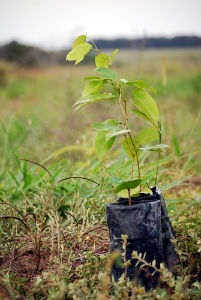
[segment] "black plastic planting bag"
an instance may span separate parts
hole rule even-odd
[[[170,269],[174,274],[173,269],[178,262],[178,258],[171,240],[174,236],[174,233],[169,218],[168,219],[165,203],[161,191],[156,187],[152,188],[153,195],[146,194],[142,194],[138,197],[132,198],[131,205],[130,207],[127,198],[120,198],[117,203],[107,204],[106,211],[110,240],[110,252],[119,251],[123,252],[123,244],[122,235],[127,235],[126,260],[130,260],[131,263],[128,267],[126,275],[131,280],[140,280],[141,284],[145,286],[146,290],[149,290],[157,286],[159,274],[156,271],[153,277],[152,274],[155,270],[151,267],[142,266],[142,263],[138,263],[136,267],[137,260],[132,258],[132,252],[136,250],[138,254],[141,253],[143,258],[146,252],[145,260],[150,263],[155,260],[155,265],[158,269],[163,261],[169,270]],[[121,263],[116,265],[114,262],[112,273],[116,282],[125,271],[125,270]]]

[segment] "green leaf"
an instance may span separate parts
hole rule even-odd
[[[159,127],[158,127],[152,119],[148,118],[145,114],[140,111],[135,109],[131,109],[131,112],[137,116],[142,118],[146,120],[147,122],[151,124],[155,127],[160,131]]]
[[[150,142],[158,139],[159,138],[158,133],[158,131],[154,128],[156,127],[149,127],[144,129],[138,134],[136,139],[138,144],[146,144]]]
[[[142,88],[136,88],[133,92],[133,101],[136,107],[149,118],[153,120],[158,120],[158,110],[157,105],[154,99]]]
[[[138,180],[126,181],[121,183],[116,187],[115,192],[116,193],[117,193],[123,190],[128,189],[132,189],[137,187],[141,182],[141,180],[140,179],[136,179]]]
[[[81,97],[73,106],[74,106],[78,105],[77,106],[75,110],[77,110],[82,107],[86,105],[87,105],[104,100],[107,100],[115,98],[116,96],[110,93],[107,94],[94,94],[86,96]]]
[[[111,137],[119,135],[128,133],[129,132],[131,131],[129,130],[118,130],[120,131],[115,131],[107,133],[106,137],[107,135],[107,138],[111,138]]]
[[[106,120],[103,122],[108,125],[115,126],[119,125],[118,124],[118,120],[110,119]]]
[[[151,91],[156,94],[156,89],[155,89],[152,87],[148,85],[148,84],[141,80],[137,80],[135,81],[127,81],[126,84],[129,85],[136,86],[134,87],[141,88],[146,88],[150,90]]]
[[[102,79],[98,76],[87,76],[89,77],[85,77],[84,80],[86,81],[87,80],[100,79]]]
[[[106,133],[102,131],[100,132],[98,132],[95,138],[95,148],[99,156],[104,155],[112,146],[114,142],[116,137],[115,136],[111,138],[107,139],[106,138]]]
[[[128,155],[128,157],[131,157],[131,158],[136,156],[136,151],[138,152],[138,145],[135,139],[132,138],[132,140],[130,138],[127,138],[123,140],[122,144],[123,148],[127,155]],[[134,145],[135,145],[136,148],[136,151],[135,151]],[[133,140],[134,143],[134,145],[133,145],[132,140]],[[131,154],[132,151],[132,154]],[[133,156],[132,156],[133,153]]]
[[[101,122],[97,122],[93,124],[92,125],[93,128],[97,130],[106,131],[113,131],[117,130],[117,131],[121,129],[116,125],[118,125],[118,121],[114,120],[106,120],[108,121]]]
[[[92,80],[87,84],[83,90],[82,95],[83,96],[87,96],[91,94],[95,94],[102,90],[104,86],[105,82],[105,80],[95,79],[96,80]]]
[[[107,54],[98,54],[95,58],[95,63],[97,68],[108,68],[109,66],[109,58]]]
[[[117,49],[113,51],[110,56],[110,64],[111,64],[115,56],[118,52],[120,50]]]
[[[146,150],[151,151],[159,149],[163,149],[169,147],[168,145],[163,144],[160,144],[151,146],[143,147],[139,147],[140,150]]]
[[[109,139],[105,141],[107,142],[104,143],[102,148],[100,152],[100,155],[104,155],[113,145],[114,142],[116,138],[116,136],[114,136]]]
[[[116,75],[114,71],[108,68],[96,68],[96,72],[100,74],[100,75],[106,79],[110,79],[114,80],[116,79]]]
[[[84,44],[86,41],[86,35],[81,35],[77,37],[74,42],[72,49],[73,49],[77,46],[81,44]]]
[[[71,61],[75,60],[76,61],[75,64],[77,64],[82,61],[87,53],[91,50],[92,47],[93,46],[87,43],[83,43],[85,44],[80,44],[74,48],[67,54],[66,59],[67,60]]]

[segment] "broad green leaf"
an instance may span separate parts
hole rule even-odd
[[[151,124],[159,130],[160,130],[159,128],[152,119],[148,118],[145,114],[140,111],[135,109],[131,109],[131,112],[137,116],[142,118],[147,121],[147,122]]]
[[[142,88],[136,88],[133,92],[133,101],[136,107],[143,113],[148,117],[153,120],[158,120],[158,110],[157,105],[154,99]]]
[[[151,146],[143,147],[139,147],[140,150],[146,150],[151,151],[159,149],[163,149],[169,147],[168,145],[163,144],[160,144]]]
[[[98,73],[103,77],[106,79],[110,79],[114,80],[116,79],[116,75],[114,71],[108,68],[96,68],[97,73]]]
[[[111,137],[119,135],[128,133],[129,132],[131,131],[129,130],[118,130],[120,131],[115,131],[107,133],[106,137],[107,135],[107,138],[111,138]]]
[[[136,139],[138,144],[146,144],[153,141],[158,139],[159,138],[158,133],[158,132],[155,127],[144,128],[137,136]]]
[[[91,94],[95,94],[102,90],[104,86],[105,82],[105,80],[95,79],[96,80],[92,80],[87,84],[83,90],[82,95],[83,96],[87,96]]]
[[[128,156],[129,157],[131,158],[136,156],[136,153],[137,150],[138,152],[138,145],[135,139],[132,139],[131,141],[131,139],[127,137],[127,138],[123,140],[122,145],[124,150]],[[135,144],[136,149],[136,152],[135,149],[134,146]],[[134,144],[134,145],[133,146],[133,142]],[[133,156],[131,155],[133,154]],[[131,153],[132,151],[132,154]]]
[[[117,131],[121,129],[116,125],[118,125],[118,121],[114,120],[106,120],[108,121],[101,122],[97,122],[93,124],[92,123],[92,127],[96,129],[96,130],[107,131],[113,131],[117,130]]]
[[[107,54],[98,54],[95,58],[95,63],[97,68],[108,68],[109,66],[109,58]]]
[[[115,192],[116,193],[117,193],[123,190],[128,189],[133,189],[137,187],[141,182],[141,180],[140,179],[136,179],[138,180],[126,181],[121,183],[116,187]]]
[[[81,35],[77,37],[74,42],[72,49],[73,49],[77,46],[81,44],[84,44],[86,41],[86,35]]]
[[[115,56],[118,52],[120,50],[117,49],[113,51],[110,56],[110,64],[111,64]]]
[[[106,94],[94,94],[86,96],[81,97],[73,106],[77,106],[75,110],[77,110],[82,107],[86,105],[87,105],[104,100],[107,100],[115,98],[116,96],[110,93]]]
[[[141,80],[138,80],[134,81],[127,81],[126,84],[129,85],[136,86],[134,87],[141,88],[146,88],[155,93],[156,95],[156,89],[155,89],[152,87],[148,85],[148,84]]]
[[[106,141],[103,145],[103,146],[100,152],[100,155],[104,155],[113,145],[114,142],[116,138],[116,136],[114,136],[112,137],[107,140]]]
[[[80,44],[74,48],[67,54],[66,59],[67,60],[71,61],[75,60],[76,61],[75,64],[77,64],[82,61],[87,53],[91,50],[92,47],[93,46],[87,43],[83,43],[85,44]]]
[[[119,125],[118,124],[118,120],[110,119],[106,120],[103,122],[108,125],[115,126]]]
[[[86,81],[87,80],[100,79],[102,79],[98,76],[87,76],[89,77],[85,77],[84,80]]]
[[[105,132],[99,132],[96,134],[95,141],[95,148],[98,154],[99,154],[102,148],[104,143],[105,143],[106,139],[106,135]]]
[[[107,139],[106,138],[106,133],[103,131],[99,131],[101,132],[98,132],[95,138],[95,148],[99,156],[101,156],[105,154],[112,146],[114,142],[116,137],[115,136],[111,138]]]

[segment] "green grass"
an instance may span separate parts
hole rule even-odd
[[[163,129],[163,142],[170,147],[163,153],[160,162],[158,186],[163,188],[169,214],[175,230],[182,267],[179,271],[180,276],[174,283],[170,275],[163,274],[163,286],[148,296],[141,288],[135,287],[124,281],[110,286],[108,260],[108,235],[105,214],[105,204],[115,200],[108,179],[108,174],[127,177],[129,173],[129,161],[125,162],[125,169],[121,170],[123,155],[119,152],[118,141],[113,153],[108,155],[111,159],[106,158],[107,169],[101,167],[93,146],[94,129],[90,128],[91,123],[115,117],[118,109],[109,102],[103,105],[99,103],[82,109],[74,114],[72,106],[80,94],[85,83],[80,79],[95,72],[90,65],[59,67],[35,70],[31,69],[22,69],[4,62],[0,62],[0,75],[5,78],[0,78],[0,194],[1,216],[13,216],[25,220],[31,231],[31,235],[19,219],[0,220],[0,300],[7,293],[11,299],[19,299],[20,295],[28,299],[126,299],[129,295],[129,290],[133,289],[133,299],[199,299],[201,274],[200,255],[201,251],[200,218],[200,154],[201,138],[200,133],[201,121],[200,117],[201,111],[200,101],[201,83],[200,54],[199,50],[164,50],[157,51],[123,51],[116,60],[115,69],[120,78],[133,79],[144,79],[157,90],[156,98],[161,114]],[[84,176],[99,182],[100,186],[80,179],[74,179],[55,185],[52,197],[48,198],[51,182],[47,173],[40,167],[18,160],[18,158],[27,158],[43,164],[48,168],[56,182],[65,177],[74,176]],[[140,159],[143,174],[150,185],[154,184],[157,154],[149,156],[144,152]],[[42,237],[42,269],[35,272],[38,256],[31,236],[39,238],[38,231],[44,214],[43,226],[48,225]],[[163,87],[161,76],[161,56],[166,54],[167,84]],[[143,123],[133,117],[131,127],[140,129]],[[17,266],[21,263],[28,272],[23,275]],[[18,263],[17,256],[26,258]]]

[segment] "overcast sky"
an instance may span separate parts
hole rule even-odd
[[[111,38],[116,37],[140,37],[145,35],[150,36],[158,36],[189,35],[193,34],[201,36],[201,0],[0,0],[0,44],[4,43],[14,39],[30,44],[41,46],[45,48],[60,48],[68,46],[77,34],[86,34],[92,38],[97,37]]]

